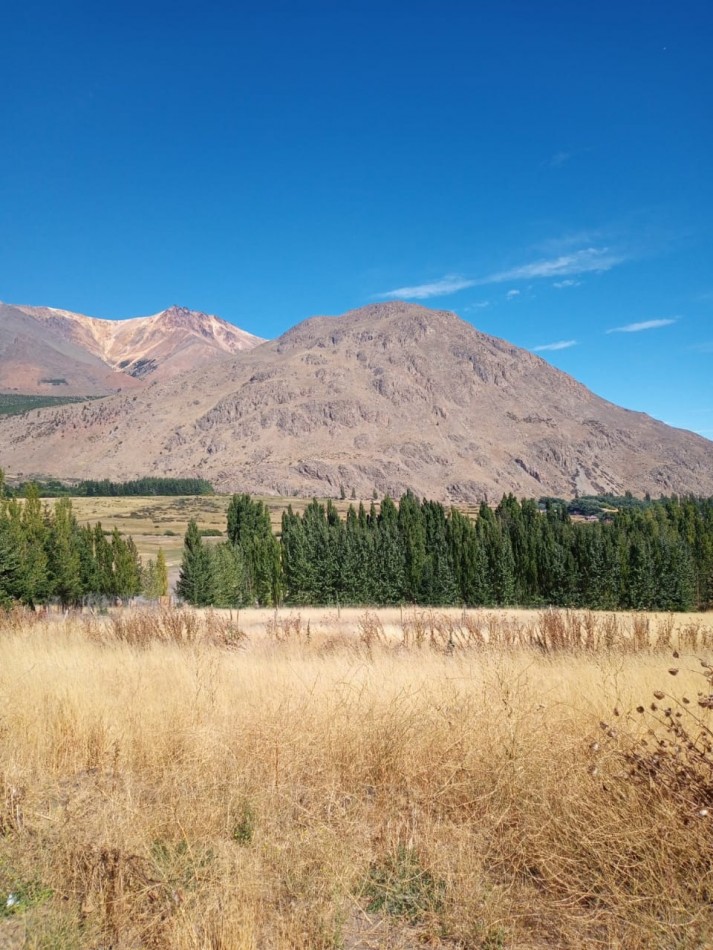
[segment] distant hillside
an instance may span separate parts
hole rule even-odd
[[[24,417],[0,419],[0,460],[11,475],[123,480],[148,476],[205,477],[218,489],[287,495],[339,495],[340,487],[368,499],[373,491],[400,495],[407,487],[424,496],[445,501],[474,501],[497,498],[505,491],[531,497],[634,492],[713,494],[713,442],[605,401],[534,354],[480,332],[451,313],[397,302],[366,307],[339,317],[317,317],[301,323],[280,338],[175,379],[151,382],[137,391],[88,404],[36,411]]]
[[[153,316],[111,321],[51,308],[0,304],[0,392],[57,396],[79,396],[102,395],[140,388],[143,380],[170,378],[259,344],[262,340],[214,316],[174,306]]]

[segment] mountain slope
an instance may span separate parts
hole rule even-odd
[[[102,395],[136,387],[136,381],[120,372],[116,372],[99,357],[84,347],[69,334],[60,332],[13,306],[0,304],[0,392],[16,392],[26,394],[85,396]]]
[[[340,484],[366,498],[374,490],[397,494],[409,487],[429,497],[455,501],[497,497],[504,491],[533,495],[633,490],[655,494],[677,492],[713,493],[713,442],[607,403],[537,356],[482,333],[450,313],[397,302],[363,308],[339,318],[320,317],[305,321],[278,339],[176,380],[153,382],[137,394],[116,396],[98,403],[40,411],[0,422],[0,459],[10,474],[121,478],[162,474],[204,476],[223,489],[298,495],[337,493]]]
[[[163,380],[259,344],[262,340],[214,316],[174,306],[154,316],[113,321],[103,320],[53,308],[0,305],[0,391],[61,395],[103,395],[137,388],[137,381],[150,377]]]

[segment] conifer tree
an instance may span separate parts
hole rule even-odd
[[[214,585],[210,555],[205,547],[196,520],[190,519],[184,539],[184,548],[177,589],[178,596],[188,603],[197,606],[210,606],[214,600]]]
[[[73,606],[80,603],[83,592],[81,577],[81,564],[79,551],[75,536],[77,527],[70,498],[60,498],[55,504],[54,513],[48,538],[48,561],[52,582],[52,595],[58,598],[62,606]]]

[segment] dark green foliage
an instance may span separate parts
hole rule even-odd
[[[79,527],[69,498],[58,499],[53,510],[42,508],[36,486],[28,486],[24,506],[15,499],[0,498],[0,605],[7,607],[16,602],[33,606],[54,601],[66,607],[76,606],[89,600],[118,597],[132,597],[141,591],[139,557],[132,538],[124,539],[116,531],[110,545],[99,525]]]
[[[98,398],[95,397],[57,396],[11,394],[5,393],[0,393],[0,415],[9,415],[22,414],[37,409],[48,407],[57,407],[62,405],[86,401],[90,398]],[[40,381],[48,384],[57,385],[64,384],[66,380],[52,379]]]
[[[77,606],[90,600],[134,597],[141,589],[139,557],[132,539],[125,539],[115,531],[110,544],[106,539],[100,525],[80,527],[73,513],[70,498],[59,499],[52,510],[42,507],[37,486],[28,485],[24,504],[13,498],[4,497],[0,489],[0,605],[6,607],[16,602],[34,606],[56,601],[64,606]],[[0,472],[0,487],[3,480]]]
[[[73,490],[73,494],[80,496],[97,497],[147,496],[211,495],[214,491],[212,485],[204,479],[196,478],[160,478],[148,477],[126,482],[96,481],[83,481]]]
[[[334,508],[312,501],[300,518],[290,509],[283,515],[281,545],[285,596],[289,602],[303,604],[397,604],[489,606],[553,606],[610,609],[705,610],[713,601],[713,500],[671,499],[641,502],[629,496],[605,501],[622,501],[618,511],[612,505],[606,518],[593,523],[571,519],[567,502],[548,498],[544,505],[506,495],[495,510],[483,504],[475,521],[433,502],[422,502],[409,492],[395,505],[387,496],[378,508],[372,503],[370,512],[350,507],[343,521]]]
[[[22,483],[8,489],[8,494],[21,498],[30,484],[35,485],[41,497],[104,497],[209,495],[215,493],[212,485],[204,479],[192,478],[160,478],[148,477],[126,482],[114,482],[107,480],[98,481],[86,480],[68,484],[55,479],[30,483]]]
[[[215,578],[210,553],[204,544],[195,520],[191,520],[188,525],[184,540],[184,549],[179,578],[176,590],[179,597],[188,603],[197,606],[208,606],[215,603]]]
[[[253,501],[247,494],[232,496],[227,515],[227,531],[229,543],[236,547],[241,553],[244,565],[245,597],[247,602],[254,602],[264,607],[280,603],[282,592],[282,568],[279,542],[273,535],[269,512],[264,503]]]

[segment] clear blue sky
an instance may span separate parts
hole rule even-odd
[[[707,0],[620,2],[609,0],[298,0],[238,2],[23,2],[3,5],[0,93],[0,300],[60,307],[107,318],[150,314],[175,303],[217,314],[251,331],[271,338],[310,314],[336,314],[394,294],[455,311],[481,329],[538,352],[608,399],[713,437],[713,64],[713,5]]]

